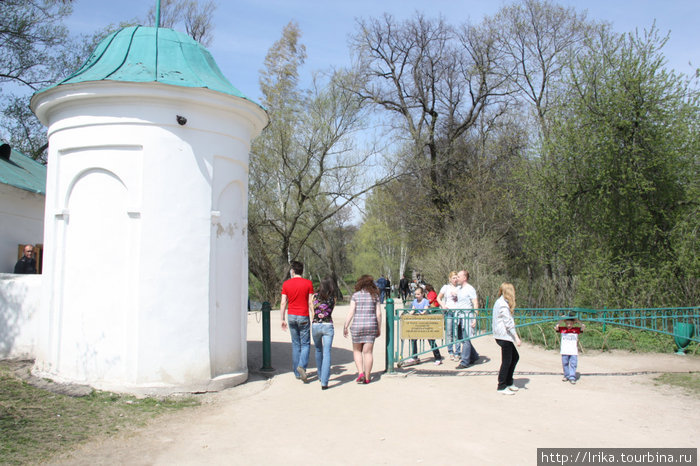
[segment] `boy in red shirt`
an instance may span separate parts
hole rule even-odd
[[[306,369],[308,365],[310,346],[310,333],[313,308],[313,286],[311,281],[302,277],[303,269],[303,263],[292,260],[290,273],[291,278],[283,282],[280,308],[282,329],[286,332],[289,328],[292,341],[292,356],[293,370],[296,377],[306,383],[307,379]],[[288,319],[285,318],[288,310]]]
[[[568,381],[572,384],[576,384],[576,373],[578,357],[578,335],[582,333],[586,325],[581,323],[581,327],[574,327],[575,324],[580,322],[572,312],[565,319],[565,326],[561,320],[555,327],[555,331],[561,334],[561,353],[564,376],[561,381]]]

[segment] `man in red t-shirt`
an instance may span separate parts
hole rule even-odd
[[[302,277],[303,269],[303,263],[296,261],[291,261],[291,278],[283,282],[280,308],[281,312],[281,327],[285,331],[289,328],[292,341],[292,356],[293,370],[296,377],[306,383],[307,379],[306,369],[308,365],[310,346],[311,313],[313,312],[313,286],[311,281]],[[288,310],[288,319],[285,318]]]

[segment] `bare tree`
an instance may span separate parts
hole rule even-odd
[[[594,24],[586,21],[586,14],[578,12],[573,8],[566,8],[546,0],[522,0],[521,2],[506,6],[500,10],[492,20],[492,27],[496,34],[498,47],[504,56],[503,65],[504,73],[513,77],[513,82],[522,95],[534,105],[540,129],[546,132],[546,113],[551,104],[555,86],[563,77],[563,71],[569,57],[584,46],[584,40]]]
[[[187,6],[184,17],[184,21],[187,34],[199,42],[206,46],[211,45],[213,38],[213,25],[212,21],[216,5],[213,0],[210,0],[201,5],[195,1],[191,1]]]
[[[356,92],[363,102],[371,103],[394,116],[398,137],[407,139],[412,149],[412,162],[421,166],[427,162],[431,202],[440,214],[449,209],[450,194],[440,188],[443,173],[454,154],[455,145],[476,122],[480,114],[487,106],[499,104],[508,94],[507,77],[497,73],[496,65],[500,57],[493,31],[486,26],[476,27],[467,24],[456,30],[441,18],[433,20],[418,14],[412,19],[399,24],[389,14],[380,19],[362,20],[358,22],[358,29],[351,42],[357,55],[357,68],[364,78],[364,85]]]
[[[179,26],[183,26],[187,34],[200,43],[205,46],[211,45],[213,38],[213,16],[216,9],[216,3],[212,0],[201,1],[195,0],[161,0],[160,27],[175,28]],[[147,23],[155,26],[155,6],[149,10],[147,17]]]

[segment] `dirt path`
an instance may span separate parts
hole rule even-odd
[[[432,359],[393,377],[384,374],[383,338],[376,343],[374,382],[368,385],[355,385],[350,341],[341,336],[347,307],[339,307],[334,314],[336,331],[330,389],[322,392],[316,378],[312,347],[309,385],[296,380],[291,371],[290,336],[279,329],[279,313],[272,312],[273,367],[278,370],[270,380],[253,371],[248,383],[216,394],[206,395],[202,407],[159,418],[148,427],[104,440],[90,442],[66,457],[55,459],[52,464],[90,465],[99,464],[161,465],[230,464],[340,465],[349,464],[445,464],[450,463],[527,465],[536,464],[537,447],[700,447],[700,399],[686,395],[681,390],[653,383],[654,373],[665,371],[700,371],[700,357],[620,353],[586,353],[579,358],[580,381],[576,386],[561,381],[558,353],[523,344],[515,379],[521,390],[513,397],[496,393],[496,372],[500,363],[499,348],[490,336],[475,340],[475,347],[491,361],[462,371],[455,371],[456,362],[434,367]],[[250,368],[255,371],[262,366],[259,315],[250,314],[248,327]]]

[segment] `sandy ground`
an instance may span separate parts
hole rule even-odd
[[[513,397],[496,393],[496,375],[500,362],[500,349],[491,337],[478,338],[473,345],[491,361],[461,371],[454,370],[457,363],[446,360],[443,366],[433,366],[432,357],[395,375],[384,374],[384,338],[377,340],[372,384],[355,384],[356,371],[352,361],[351,342],[341,334],[348,307],[338,307],[334,314],[336,332],[330,388],[323,392],[317,379],[312,345],[308,385],[296,380],[291,370],[290,335],[279,328],[279,312],[272,312],[273,367],[277,370],[268,378],[259,373],[262,362],[260,314],[251,313],[248,318],[249,382],[216,394],[203,395],[203,406],[159,418],[147,427],[87,443],[67,456],[55,459],[51,464],[91,465],[100,464],[173,465],[207,464],[240,465],[257,464],[313,465],[380,464],[422,464],[535,465],[537,447],[700,447],[700,399],[675,388],[657,384],[652,379],[661,371],[700,371],[700,357],[618,352],[581,354],[579,360],[580,379],[577,385],[562,382],[559,353],[523,344],[514,382],[521,389]]]

